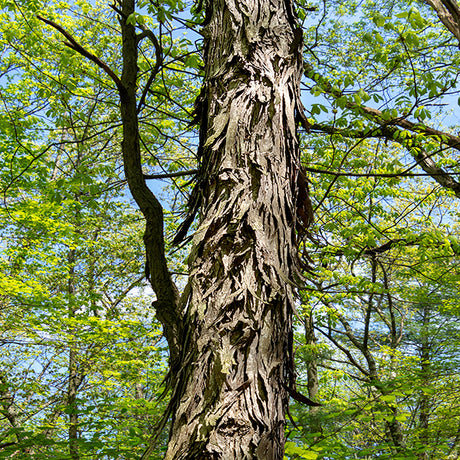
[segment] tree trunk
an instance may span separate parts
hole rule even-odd
[[[69,345],[68,380],[67,405],[69,412],[69,426],[68,430],[69,452],[72,460],[80,460],[78,445],[78,427],[79,419],[77,398],[78,388],[77,353],[76,346],[74,342],[76,338],[76,331],[73,327],[70,331],[71,341]],[[75,279],[75,271],[76,255],[75,250],[70,250],[68,257],[69,269],[68,288],[68,307],[69,319],[75,317],[75,312],[76,308],[74,303],[75,289],[74,283]]]
[[[128,18],[135,12],[135,0],[121,0],[120,20],[122,31],[122,48],[123,68],[122,77],[118,86],[120,97],[120,110],[123,127],[122,149],[124,169],[130,192],[138,205],[146,221],[144,240],[146,251],[146,274],[156,295],[156,301],[152,304],[156,311],[157,319],[162,323],[164,334],[168,342],[171,366],[176,368],[180,353],[180,343],[182,335],[182,316],[178,308],[178,292],[167,266],[164,242],[163,209],[159,201],[147,186],[143,175],[137,105],[138,49],[139,40],[134,25],[128,22]]]
[[[200,220],[189,259],[190,267],[184,341],[181,365],[173,395],[173,420],[166,459],[283,459],[285,413],[288,401],[287,387],[293,385],[292,358],[292,314],[294,307],[294,281],[301,277],[297,251],[296,220],[300,163],[295,117],[300,104],[299,91],[302,68],[302,35],[290,0],[214,0],[208,2],[204,34],[205,79],[198,105],[201,119],[200,158],[200,178],[195,190],[193,207],[200,206]]]
[[[310,360],[306,363],[307,368],[308,398],[314,401],[319,390],[319,386],[318,369],[317,365],[318,357],[316,350],[310,352]],[[314,321],[311,309],[305,316],[305,338],[307,346],[311,346],[313,348],[317,343],[314,328]],[[310,414],[310,432],[314,434],[323,432],[321,422],[318,416],[319,414],[319,406],[312,406],[309,408]]]
[[[429,305],[425,303],[421,306],[422,324],[420,342],[420,353],[421,367],[420,372],[422,379],[422,385],[430,388],[432,376],[430,361],[431,355],[431,349],[429,337],[429,327],[431,318]],[[419,440],[421,446],[429,446],[429,426],[431,407],[430,400],[430,396],[422,392],[419,401]],[[424,460],[428,459],[428,453],[424,451],[419,453],[418,460]]]

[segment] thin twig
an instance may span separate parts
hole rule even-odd
[[[163,179],[186,176],[197,174],[198,170],[194,169],[195,170],[181,171],[170,173],[157,174],[149,175],[145,175],[143,176],[145,180]]]

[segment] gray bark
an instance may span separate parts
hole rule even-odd
[[[191,207],[200,209],[199,227],[193,239],[193,247],[189,260],[191,272],[186,302],[185,340],[180,371],[172,402],[173,420],[166,459],[283,459],[285,413],[288,401],[287,387],[292,386],[292,314],[294,307],[294,280],[299,279],[296,227],[297,209],[308,204],[298,202],[300,162],[295,117],[300,106],[299,91],[302,68],[302,33],[296,21],[292,2],[287,0],[216,0],[208,2],[205,33],[205,79],[199,102],[201,127],[199,180]]]

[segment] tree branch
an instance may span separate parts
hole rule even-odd
[[[408,120],[403,117],[399,117],[388,120],[383,117],[383,112],[377,109],[358,104],[352,101],[348,101],[346,107],[368,116],[379,125],[387,127],[392,125],[396,125],[413,132],[429,136],[438,138],[440,143],[460,151],[460,138],[451,134],[443,132],[419,123],[415,123]],[[336,99],[343,96],[343,92],[334,89],[328,81],[317,72],[315,72],[311,64],[306,63],[304,67],[305,75],[317,83],[320,83],[323,90],[328,94]]]
[[[396,247],[406,247],[420,245],[424,244],[428,247],[433,248],[437,248],[441,247],[446,244],[443,242],[436,242],[429,245],[423,242],[416,240],[412,241],[402,238],[397,239],[392,239],[383,244],[379,246],[373,247],[369,247],[361,249],[360,254],[368,256],[374,256],[379,255],[391,250]],[[321,254],[326,255],[331,255],[335,257],[341,257],[345,255],[345,251],[342,249],[338,249],[334,250],[326,250]],[[458,257],[460,254],[460,245],[456,244],[455,242],[451,242],[451,246],[452,256]]]
[[[382,173],[377,174],[369,173],[356,174],[346,173],[336,173],[306,168],[312,172],[319,172],[334,175],[339,175],[359,177],[406,177],[429,176],[431,177],[442,186],[452,190],[457,198],[460,198],[460,183],[451,177],[459,173],[449,173],[436,165],[436,164],[422,147],[417,146],[418,153],[413,148],[415,141],[415,136],[409,133],[404,139],[401,135],[401,130],[393,126],[381,126],[370,132],[342,129],[337,128],[323,124],[316,123],[311,126],[311,129],[324,132],[330,134],[337,134],[351,138],[368,138],[373,137],[384,138],[391,141],[396,142],[408,149],[419,166],[424,170],[426,174],[408,173],[413,167],[400,172],[388,174]]]
[[[154,46],[155,50],[156,60],[155,65],[151,72],[148,80],[145,86],[140,100],[137,109],[139,113],[145,103],[146,97],[154,80],[160,69],[163,63],[163,54],[162,49],[158,40],[154,33],[150,30],[145,27],[141,25],[143,32],[137,36],[137,41],[140,42],[143,38],[148,37]]]
[[[383,112],[377,109],[358,104],[352,101],[348,101],[346,107],[364,115],[368,118],[380,125],[381,134],[390,140],[398,142],[408,148],[407,143],[415,139],[411,136],[407,137],[408,142],[398,136],[399,132],[395,125],[412,132],[419,133],[436,138],[440,143],[460,151],[460,138],[451,134],[440,131],[418,123],[414,123],[402,117],[398,117],[390,120],[385,120],[383,116]],[[454,191],[455,195],[460,198],[460,184],[451,177],[451,175],[438,166],[422,148],[418,148],[418,153],[411,147],[410,152],[414,158],[423,170],[441,185]],[[310,64],[306,63],[304,67],[305,74],[314,81],[321,84],[324,91],[331,96],[336,99],[343,96],[342,92],[334,89],[330,83],[323,77],[316,72]],[[366,137],[364,132],[362,137]]]
[[[198,173],[198,170],[193,169],[195,170],[181,171],[170,173],[158,174],[148,175],[144,174],[143,176],[145,180],[165,179],[169,178],[187,176],[194,175]]]
[[[120,79],[110,67],[106,63],[96,56],[87,50],[82,46],[62,27],[56,23],[41,16],[37,14],[37,18],[41,21],[52,27],[62,34],[69,42],[63,42],[66,46],[74,50],[94,63],[104,71],[113,81],[116,85],[119,91],[123,93],[124,88]]]

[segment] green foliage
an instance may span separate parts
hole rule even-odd
[[[112,82],[102,70],[63,44],[62,36],[35,18],[38,13],[63,26],[85,47],[120,74],[120,39],[117,20],[106,2],[75,1],[71,2],[1,2],[0,47],[2,53],[0,90],[2,101],[0,116],[0,187],[4,204],[0,209],[1,256],[0,261],[0,334],[2,357],[0,371],[0,458],[49,459],[74,459],[73,444],[81,458],[104,459],[138,459],[151,443],[152,432],[165,407],[160,395],[167,367],[167,351],[151,305],[153,298],[145,282],[141,216],[132,205],[124,184],[120,154],[120,121],[116,92]],[[132,22],[159,32],[164,53],[162,73],[150,82],[141,109],[142,148],[147,173],[175,171],[194,166],[190,150],[194,140],[188,129],[185,133],[198,82],[183,79],[186,71],[199,65],[199,57],[189,50],[190,39],[172,33],[173,24],[163,24],[161,33],[153,22],[156,17],[170,20],[184,5],[170,1],[153,14],[151,2],[148,16],[137,12]],[[139,99],[156,64],[154,44],[145,39],[140,44]],[[167,232],[174,233],[179,209],[183,206],[182,190],[176,188],[168,197],[171,201]],[[165,442],[164,432],[152,457],[159,458]],[[77,424],[76,440],[69,434],[73,422]],[[177,272],[186,270],[177,262]],[[76,396],[71,395],[71,385],[75,386]],[[179,178],[178,186],[187,182]]]
[[[311,375],[317,369],[318,384],[313,395],[324,406],[309,409],[296,404],[290,408],[294,424],[289,432],[288,458],[302,458],[303,452],[314,452],[322,459],[426,459],[455,458],[459,451],[457,431],[460,418],[458,384],[460,369],[457,357],[459,345],[458,308],[459,263],[458,238],[459,198],[419,167],[420,156],[426,154],[456,182],[458,175],[458,150],[439,145],[446,139],[427,134],[426,125],[457,136],[457,120],[449,114],[456,111],[457,83],[458,42],[426,4],[405,2],[339,1],[328,3],[309,16],[305,58],[308,63],[305,84],[313,132],[304,136],[303,150],[316,216],[310,239],[305,242],[306,263],[314,267],[315,276],[302,296],[301,317],[313,317],[316,338],[313,343],[300,322],[297,336],[298,387],[307,395],[314,385]],[[417,127],[408,131],[405,119]]]

